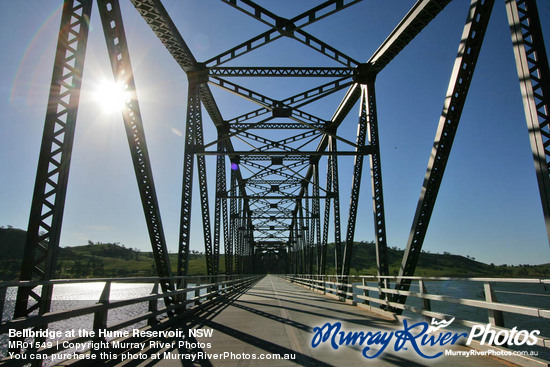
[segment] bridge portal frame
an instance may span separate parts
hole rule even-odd
[[[333,209],[337,265],[336,273],[345,278],[349,274],[364,154],[370,157],[378,272],[380,276],[388,275],[383,197],[374,87],[376,76],[386,66],[443,10],[450,0],[419,0],[366,63],[360,63],[302,29],[306,26],[355,4],[361,0],[329,0],[290,19],[280,17],[250,0],[220,0],[269,26],[269,30],[203,62],[196,60],[160,0],[130,0],[188,76],[189,90],[177,275],[185,276],[188,272],[193,164],[196,155],[208,274],[218,273],[220,237],[223,229],[227,273],[256,272],[255,257],[269,241],[264,236],[279,244],[284,237],[287,244],[269,252],[286,250],[279,255],[290,260],[287,269],[309,274],[315,266],[320,274],[325,273],[330,214]],[[65,0],[22,267],[20,279],[26,281],[49,280],[54,277],[84,62],[92,0]],[[548,121],[550,74],[535,0],[505,0],[541,197],[550,243],[550,178],[548,169],[550,136]],[[398,279],[413,275],[463,106],[494,0],[472,0],[459,55],[455,65],[421,196]],[[124,80],[131,95],[123,116],[158,272],[161,279],[170,279],[171,272],[135,90],[118,0],[98,0],[115,80]],[[283,37],[291,38],[344,66],[339,68],[238,67],[230,68],[221,65]],[[338,79],[281,100],[276,100],[222,78],[232,76],[255,76],[330,77]],[[337,156],[355,155],[352,195],[344,248],[341,243]],[[261,106],[255,110],[225,121],[210,90],[210,85],[229,91]],[[20,287],[16,304],[16,317],[48,312],[51,290],[46,286],[39,291]],[[300,107],[344,89],[348,90],[333,116],[326,120],[305,112]],[[207,154],[217,154],[214,234],[212,240],[205,160]],[[354,143],[337,134],[338,128],[357,101],[361,101],[358,140]],[[202,134],[201,107],[205,109],[219,132],[217,141],[205,143]],[[308,130],[278,141],[253,133],[252,129]],[[249,151],[236,151],[232,143],[233,136],[264,144]],[[321,187],[319,173],[320,158],[327,155],[326,187]],[[257,205],[253,192],[267,195],[274,191],[281,197]],[[310,143],[318,138],[317,150],[308,152],[290,145],[297,142]],[[250,178],[242,177],[241,164],[255,171]],[[337,149],[337,142],[355,148],[353,152]],[[408,281],[398,281],[398,290],[408,290]],[[264,230],[264,216],[276,223]],[[167,282],[161,285],[166,293],[176,285]],[[228,163],[231,168],[229,191],[226,186]],[[321,224],[321,200],[325,200],[324,219]],[[302,175],[295,172],[305,167],[308,171]],[[300,187],[296,196],[290,194],[295,187]],[[277,225],[288,226],[287,230],[275,229]],[[205,150],[216,145],[216,151]],[[273,120],[287,118],[284,123]],[[398,297],[401,304],[406,298]],[[270,209],[277,209],[275,216]]]

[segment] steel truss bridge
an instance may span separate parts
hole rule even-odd
[[[178,303],[178,298],[172,295],[184,282],[189,270],[192,195],[198,189],[200,200],[196,205],[202,213],[202,226],[208,275],[219,275],[221,249],[225,254],[226,275],[271,272],[302,274],[327,274],[327,243],[335,242],[336,273],[345,280],[350,271],[364,165],[370,174],[378,276],[389,276],[388,265],[384,203],[375,91],[377,75],[449,4],[451,0],[418,0],[369,59],[357,61],[307,32],[306,27],[356,4],[361,0],[328,0],[292,18],[284,18],[249,0],[221,0],[230,10],[239,11],[269,26],[268,30],[230,48],[207,60],[197,60],[160,0],[130,0],[188,78],[188,92],[177,274],[172,274],[140,111],[120,6],[118,0],[97,0],[114,79],[123,85],[130,96],[122,113],[135,173],[161,287],[167,305]],[[51,295],[63,215],[93,0],[65,0],[64,4],[20,280],[41,286],[18,287],[15,318],[49,312]],[[407,292],[419,257],[493,7],[495,0],[472,0],[464,27],[419,200],[397,281],[397,290]],[[535,0],[503,0],[508,17],[529,134],[547,229],[550,235],[549,118],[550,72]],[[336,67],[266,67],[236,66],[240,57],[282,38],[290,39],[331,59]],[[232,81],[234,77],[259,78],[289,77],[314,79],[318,86],[281,99],[275,99]],[[348,221],[341,221],[338,167],[338,157],[353,156],[354,162]],[[215,87],[258,105],[247,113],[231,118],[223,115],[212,92]],[[339,91],[346,93],[332,116],[317,116],[304,110],[305,106],[330,96]],[[356,140],[350,141],[339,134],[339,127],[356,103],[360,106]],[[215,196],[209,198],[206,159],[210,155],[215,156]],[[203,132],[203,109],[218,131],[216,140],[206,141]],[[393,302],[404,304],[406,296],[393,292]]]

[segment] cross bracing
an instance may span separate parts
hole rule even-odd
[[[328,0],[291,17],[283,17],[250,0],[221,0],[219,4],[262,24],[264,31],[219,50],[204,60],[198,59],[160,0],[129,0],[188,78],[187,93],[180,222],[177,275],[188,275],[191,231],[201,231],[208,273],[216,274],[220,271],[219,254],[225,252],[225,273],[250,273],[258,270],[255,266],[255,255],[284,254],[287,272],[324,274],[332,264],[327,264],[327,245],[334,242],[336,259],[334,272],[343,277],[349,276],[359,205],[369,205],[365,197],[360,200],[361,187],[370,174],[373,228],[378,275],[389,275],[385,213],[381,158],[376,94],[377,78],[449,4],[452,0],[418,0],[373,53],[354,57],[339,47],[316,36],[309,26],[335,14],[341,15],[362,1]],[[88,20],[93,0],[66,0],[64,8],[43,140],[21,276],[21,280],[47,280],[53,276],[62,218],[81,76],[84,69]],[[414,273],[472,78],[495,0],[472,0],[466,19],[432,152],[399,275],[410,276]],[[550,181],[548,167],[548,64],[535,0],[503,0],[507,10],[545,218],[550,224]],[[114,78],[124,82],[132,95],[123,113],[131,156],[159,277],[169,279],[171,271],[133,77],[120,7],[118,0],[97,0]],[[247,56],[260,53],[283,39],[292,42],[325,62],[306,66],[278,65],[247,65]],[[48,290],[22,289],[18,295],[16,317],[49,310]],[[350,197],[341,197],[339,166],[347,160],[353,168]],[[299,81],[298,86],[284,95],[273,94],[261,88],[276,79]],[[359,110],[356,136],[346,136],[340,132],[355,108]],[[227,113],[218,96],[225,93],[242,102],[239,112]],[[334,101],[333,114],[325,115],[317,106]],[[212,123],[216,133],[214,139],[205,135],[205,125]],[[191,223],[193,211],[200,211],[202,223]],[[165,293],[178,286],[166,281],[162,286]],[[408,290],[409,284],[405,281],[397,284],[398,290]],[[350,203],[341,209],[341,198]],[[208,178],[208,171],[215,172],[214,179]],[[405,302],[405,297],[395,297],[400,302]],[[178,300],[167,298],[168,303]]]

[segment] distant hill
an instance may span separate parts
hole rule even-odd
[[[96,243],[89,241],[87,245],[60,248],[56,271],[56,278],[152,276],[157,275],[152,252],[144,252],[127,247],[119,243]],[[488,264],[477,261],[473,258],[446,253],[441,254],[422,252],[420,257],[415,276],[447,276],[470,277],[477,276],[494,277],[550,277],[550,264],[513,266]],[[0,228],[0,280],[13,280],[18,278],[26,235],[25,231],[13,228]],[[355,244],[354,248],[351,275],[361,274],[370,275],[376,274],[375,247],[373,243],[363,241]],[[195,251],[190,256],[189,273],[195,275],[206,273],[205,256]],[[388,247],[388,258],[391,275],[397,275],[400,267],[403,250]],[[328,273],[334,273],[334,246],[330,244],[327,253]],[[177,262],[177,254],[169,254],[174,273]],[[221,254],[220,271],[224,272],[224,258]]]
[[[0,228],[0,260],[8,260],[21,259],[23,256],[24,245],[26,236],[26,231],[20,229],[12,228]]]
[[[131,248],[119,243],[104,243],[88,241],[86,245],[70,247],[60,247],[58,254],[58,259],[56,267],[56,278],[114,277],[147,276],[153,276],[157,275],[152,252],[144,252]],[[13,228],[0,228],[0,280],[13,280],[18,279],[24,250],[26,231]],[[206,269],[204,256],[195,251],[190,257],[189,268],[189,275],[206,274]],[[169,254],[171,264],[174,272],[176,272],[177,254]],[[223,269],[223,254],[220,260]]]
[[[445,276],[468,277],[545,277],[550,276],[550,264],[536,265],[524,265],[514,266],[487,264],[477,261],[473,257],[456,255],[445,252],[442,254],[422,251],[417,266],[415,276]],[[351,274],[376,274],[377,270],[376,265],[376,259],[375,246],[373,242],[359,242],[354,245],[352,260],[352,265]],[[395,247],[387,248],[387,252],[390,275],[398,275],[404,251]],[[327,264],[334,264],[334,247],[332,244],[327,251]]]

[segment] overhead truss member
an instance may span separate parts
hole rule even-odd
[[[360,2],[356,0],[328,0],[290,19],[279,16],[250,0],[220,0],[228,5],[269,26],[268,30],[201,62],[197,61],[160,0],[130,0],[188,77],[188,88],[177,275],[186,276],[189,271],[193,185],[196,166],[207,268],[209,274],[220,273],[220,245],[224,245],[226,274],[267,271],[325,274],[328,270],[327,257],[329,242],[334,241],[336,274],[345,277],[350,274],[364,159],[367,155],[371,174],[373,215],[378,275],[389,275],[380,150],[375,91],[376,77],[446,6],[451,0],[418,0],[367,62],[359,62],[304,30],[309,25]],[[65,0],[63,11],[20,279],[27,281],[43,281],[54,278],[69,171],[92,4],[92,0]],[[494,0],[472,0],[448,89],[424,183],[399,274],[398,291],[408,290],[409,282],[402,278],[414,274],[482,43]],[[550,179],[548,165],[550,161],[550,133],[548,121],[550,74],[535,0],[505,0],[543,208],[550,239]],[[114,78],[124,85],[130,96],[122,113],[158,275],[164,293],[175,289],[153,179],[122,19],[118,0],[97,0]],[[279,67],[224,66],[281,38],[291,39],[331,60],[337,66]],[[286,77],[319,79],[317,86],[282,99],[276,99],[231,81],[233,77],[261,78]],[[18,290],[15,317],[21,317],[49,312],[52,287],[31,284]],[[338,168],[339,157],[354,157],[352,186],[345,238],[341,239],[341,222]],[[223,118],[210,87],[220,88],[256,104],[256,108],[239,116]],[[347,88],[346,94],[330,119],[317,116],[303,109],[310,104]],[[358,101],[360,109],[357,140],[351,141],[338,133],[339,127]],[[214,224],[210,214],[206,159],[208,155],[216,156]],[[217,128],[216,141],[204,141],[202,109]],[[390,301],[404,303],[407,297],[395,296]],[[178,302],[169,296],[165,300],[168,304]]]

